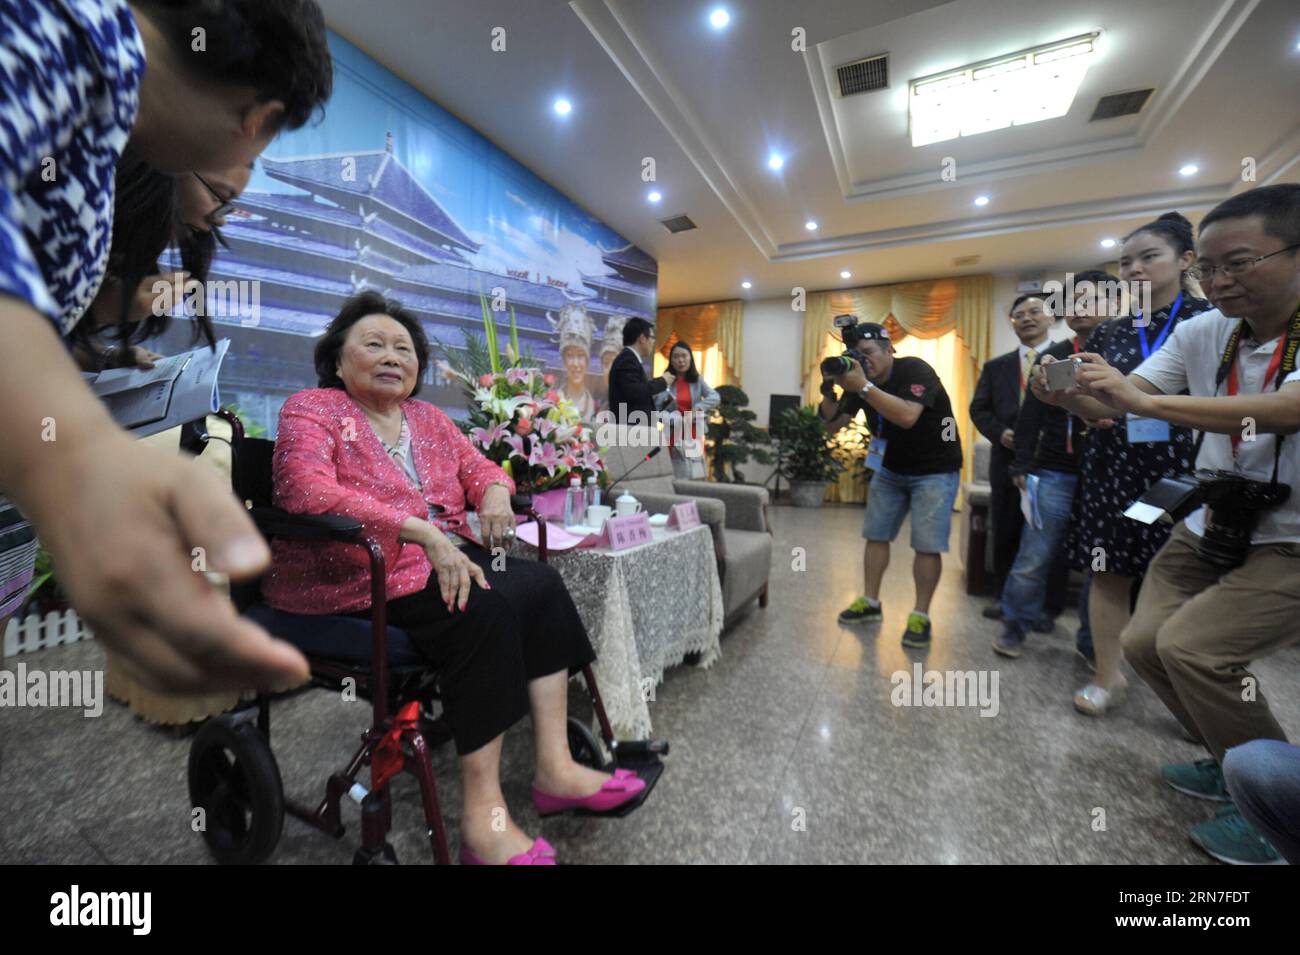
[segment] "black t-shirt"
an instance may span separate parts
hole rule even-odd
[[[906,475],[924,475],[959,471],[962,465],[962,447],[949,396],[933,368],[917,357],[900,357],[895,359],[888,380],[876,386],[890,395],[921,404],[923,409],[913,428],[907,429],[889,422],[872,409],[859,394],[845,394],[839,406],[839,413],[853,415],[865,408],[871,434],[887,440],[883,466],[893,472]]]

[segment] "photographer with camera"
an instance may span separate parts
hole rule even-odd
[[[872,438],[865,466],[876,471],[870,485],[862,535],[866,540],[864,556],[864,593],[838,615],[842,623],[874,623],[884,618],[878,592],[890,557],[890,546],[910,511],[916,599],[901,641],[905,647],[928,648],[931,637],[929,606],[941,573],[941,554],[948,550],[951,517],[959,484],[962,449],[949,397],[933,368],[918,357],[895,358],[887,330],[881,324],[859,323],[854,316],[845,315],[834,318],[848,351],[823,361],[819,415],[833,434],[865,409]],[[835,387],[843,390],[837,400]]]
[[[1170,786],[1196,797],[1228,803],[1213,819],[1190,830],[1193,842],[1220,860],[1247,863],[1278,862],[1279,855],[1231,803],[1220,765],[1227,749],[1258,739],[1286,740],[1247,667],[1253,660],[1300,640],[1300,500],[1290,493],[1300,472],[1300,398],[1300,183],[1259,187],[1226,200],[1202,219],[1197,263],[1215,309],[1178,324],[1165,345],[1127,376],[1094,354],[1079,355],[1074,388],[1047,390],[1045,373],[1035,375],[1035,394],[1087,418],[1131,414],[1199,430],[1195,475],[1160,479],[1124,514],[1139,521],[1177,520],[1174,532],[1149,565],[1133,617],[1121,635],[1126,659],[1156,692],[1191,737],[1204,742],[1213,758],[1162,769]]]

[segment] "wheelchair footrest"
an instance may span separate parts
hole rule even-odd
[[[634,772],[646,783],[645,787],[635,798],[613,810],[605,813],[590,814],[623,818],[643,805],[652,792],[664,771],[665,765],[658,754],[619,753],[616,757],[612,767],[628,769]],[[580,812],[580,816],[588,814]]]

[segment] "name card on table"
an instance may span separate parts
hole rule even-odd
[[[635,514],[610,518],[606,520],[603,530],[599,534],[586,538],[579,546],[607,546],[614,552],[651,542],[653,539],[648,515],[643,511]]]
[[[672,505],[666,526],[684,530],[700,526],[700,519],[696,502],[692,500]]]

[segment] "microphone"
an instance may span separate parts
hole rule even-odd
[[[662,451],[662,446],[655,446],[639,461],[635,464],[616,480],[611,482],[608,486],[606,493],[612,499],[613,492],[615,488],[619,483],[627,478],[642,465]]]

